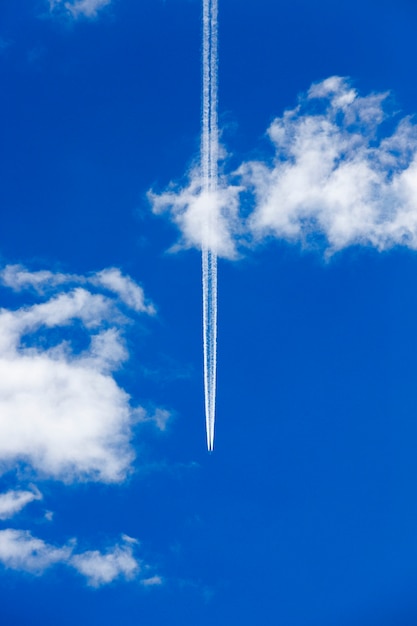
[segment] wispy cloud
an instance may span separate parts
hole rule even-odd
[[[139,561],[134,557],[132,544],[126,542],[122,545],[116,545],[111,549],[104,553],[94,550],[75,555],[71,558],[69,563],[73,567],[81,574],[87,578],[88,584],[94,587],[98,587],[104,584],[111,582],[117,578],[122,577],[128,580],[134,578],[140,571],[141,567]]]
[[[210,210],[219,215],[216,237],[218,254],[233,259],[241,251],[272,237],[306,245],[320,237],[330,254],[351,245],[370,245],[382,251],[397,244],[417,249],[417,123],[410,117],[398,119],[388,111],[388,93],[372,93],[361,97],[347,79],[335,76],[313,85],[306,94],[300,96],[297,106],[273,121],[266,133],[274,151],[263,159],[245,161],[233,172],[221,179],[221,193],[204,199],[195,171],[190,176],[190,183],[184,188],[172,188],[160,195],[150,194],[154,212],[169,210],[187,246],[201,247],[200,215]]]
[[[23,509],[28,504],[33,501],[42,499],[42,495],[36,487],[32,486],[31,490],[11,490],[0,494],[0,520],[5,520],[12,517]]]
[[[7,266],[0,271],[0,282],[16,291],[32,289],[41,294],[49,293],[58,286],[71,285],[79,285],[96,286],[111,292],[119,297],[124,304],[136,311],[151,314],[155,312],[153,304],[147,301],[143,289],[128,276],[122,274],[118,268],[108,268],[99,272],[86,276],[56,272],[52,272],[48,270],[38,271],[30,271],[20,265],[16,264]]]
[[[0,530],[0,561],[5,567],[16,570],[30,572],[36,574],[40,574],[48,568],[56,563],[68,561],[72,552],[72,546],[67,546],[59,548],[46,543],[42,540],[33,536],[29,531],[12,529]]]
[[[16,309],[0,309],[0,464],[5,471],[21,463],[28,465],[40,476],[66,481],[87,480],[110,482],[121,481],[130,469],[135,454],[130,442],[132,424],[139,419],[148,419],[144,409],[131,406],[130,397],[115,380],[113,374],[129,357],[122,332],[133,311],[148,314],[153,312],[153,306],[147,303],[142,290],[133,280],[112,269],[88,277],[42,272],[31,272],[19,266],[7,266],[0,274],[0,281],[15,290],[28,288],[36,291],[41,302]]]
[[[49,6],[51,11],[63,11],[72,17],[77,18],[81,16],[89,18],[93,18],[96,17],[100,10],[107,6],[111,3],[111,0],[74,0],[70,1],[62,0],[49,0]]]
[[[163,584],[163,580],[160,576],[156,575],[141,580],[141,584],[146,587],[153,587],[158,586]]]
[[[156,575],[149,577],[149,566],[137,558],[136,553],[138,541],[124,535],[121,541],[103,552],[96,550],[77,552],[75,540],[71,540],[67,545],[59,547],[47,543],[43,540],[35,537],[28,530],[6,529],[0,531],[0,561],[5,568],[41,575],[50,567],[59,564],[69,567],[84,577],[90,586],[97,587],[110,583],[117,579],[133,580],[137,578],[142,585],[149,586],[162,584],[162,579]]]

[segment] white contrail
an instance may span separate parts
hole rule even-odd
[[[202,193],[206,195],[210,201],[214,201],[218,177],[218,105],[217,98],[218,30],[217,18],[218,12],[218,0],[203,0],[203,56],[202,60],[203,78],[201,155],[201,181]],[[216,213],[214,205],[206,217],[203,227],[202,256],[203,308],[204,387],[207,440],[208,451],[212,451],[214,444],[214,433],[216,386],[217,342],[217,254],[214,235],[216,231]]]

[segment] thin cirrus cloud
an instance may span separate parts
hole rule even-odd
[[[81,16],[89,18],[95,18],[99,12],[99,11],[111,3],[111,0],[74,0],[70,1],[62,0],[49,0],[50,11],[63,11],[72,17],[77,18]]]
[[[209,199],[202,196],[197,171],[191,173],[188,185],[182,188],[172,185],[160,195],[150,191],[149,196],[154,213],[168,212],[182,234],[178,247],[201,247],[200,216],[206,213],[209,203],[217,216],[217,228],[213,235],[218,254],[226,258],[237,258],[243,250],[274,238],[307,245],[318,238],[324,242],[328,255],[351,245],[366,245],[382,250],[398,245],[417,249],[417,124],[410,116],[400,119],[386,111],[389,93],[372,93],[361,97],[346,78],[335,76],[312,85],[307,93],[300,96],[297,106],[273,121],[266,133],[274,151],[267,158],[244,161],[234,172],[220,176],[218,192]]]
[[[0,282],[15,291],[30,290],[42,301],[13,310],[0,308],[0,409],[2,416],[0,424],[0,468],[5,471],[23,463],[31,467],[38,476],[71,482],[77,480],[108,482],[121,482],[131,468],[134,452],[130,442],[133,422],[151,419],[141,407],[131,407],[130,397],[112,376],[129,357],[122,332],[132,313],[153,314],[154,308],[146,300],[141,288],[117,269],[110,269],[85,277],[47,272],[31,272],[19,266],[8,266],[0,272]]]
[[[6,529],[0,531],[0,562],[8,569],[40,575],[53,566],[62,565],[74,570],[85,578],[87,584],[93,587],[99,587],[112,582],[117,579],[133,580],[138,579],[141,584],[145,586],[163,584],[162,579],[156,575],[149,576],[150,567],[135,555],[137,540],[123,535],[121,541],[103,552],[92,550],[77,552],[75,540],[71,540],[68,544],[60,547],[55,546],[35,537],[28,530]]]

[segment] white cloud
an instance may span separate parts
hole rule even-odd
[[[116,383],[112,373],[129,357],[123,338],[123,327],[129,321],[124,304],[136,311],[151,313],[152,306],[146,304],[141,288],[130,278],[123,277],[118,270],[111,269],[86,278],[46,272],[29,272],[23,268],[9,265],[0,274],[2,283],[17,290],[33,287],[40,293],[49,292],[45,301],[15,310],[0,309],[0,464],[5,471],[21,462],[28,464],[41,476],[67,481],[86,480],[113,482],[123,480],[135,455],[130,442],[132,425],[138,412],[145,413],[143,409],[132,408],[128,394]],[[54,293],[66,286],[68,291]],[[77,279],[83,286],[73,286]],[[77,348],[77,342],[82,344],[83,349]]]
[[[133,550],[130,544],[114,547],[106,553],[102,553],[96,550],[86,552],[73,556],[70,561],[71,566],[75,568],[78,572],[87,578],[88,584],[94,587],[98,587],[111,582],[117,578],[122,577],[129,580],[139,573],[140,569],[140,564],[133,555]]]
[[[141,580],[141,584],[146,587],[150,587],[159,586],[163,584],[163,580],[160,576],[156,575],[151,577]]]
[[[138,560],[134,553],[138,543],[135,539],[122,535],[122,542],[113,546],[105,552],[94,550],[76,553],[76,543],[74,539],[65,546],[57,547],[35,537],[27,530],[6,529],[0,531],[0,561],[4,567],[18,571],[23,571],[39,575],[53,565],[60,564],[75,570],[84,577],[90,586],[97,587],[110,583],[117,579],[123,578],[129,580],[139,577],[142,569],[148,572],[149,566]],[[141,584],[148,586],[162,584],[162,579],[156,575],[140,580]]]
[[[173,186],[163,194],[157,194],[151,191],[147,194],[154,213],[160,214],[169,210],[173,221],[178,227],[182,234],[182,239],[174,249],[182,248],[201,247],[201,241],[205,240],[212,250],[216,250],[219,256],[233,259],[236,255],[234,239],[241,229],[238,217],[240,187],[228,184],[225,178],[221,179],[218,189],[214,192],[202,192],[197,169],[190,172],[190,181],[187,187],[180,189]],[[210,227],[208,232],[204,229],[209,221]]]
[[[0,531],[0,561],[6,568],[40,574],[50,566],[60,562],[64,562],[68,560],[73,549],[69,545],[60,549],[46,543],[42,540],[32,536],[30,532],[25,530],[6,529]]]
[[[172,416],[171,412],[164,409],[156,408],[153,413],[148,410],[148,414],[141,414],[138,416],[140,423],[150,423],[163,433],[166,430],[168,422]]]
[[[245,187],[254,189],[256,204],[248,223],[249,229],[257,240],[271,235],[283,239],[303,241],[317,234],[324,235],[332,252],[354,244],[370,245],[382,250],[395,245],[417,246],[417,186],[415,179],[417,168],[417,128],[409,118],[403,119],[391,135],[381,139],[382,124],[388,120],[382,105],[388,94],[374,94],[360,98],[345,80],[335,77],[312,87],[307,96],[298,106],[273,122],[267,133],[276,151],[271,165],[258,161],[245,163],[238,172]]]
[[[352,245],[371,245],[380,251],[399,244],[417,250],[417,124],[409,117],[402,118],[392,131],[395,119],[386,112],[388,93],[374,93],[361,97],[346,79],[334,76],[312,86],[306,94],[300,97],[298,105],[273,121],[267,132],[274,151],[272,157],[244,162],[236,171],[221,180],[219,195],[203,199],[196,174],[191,176],[189,185],[183,189],[171,189],[161,195],[149,194],[155,212],[170,210],[173,222],[179,227],[186,246],[201,247],[201,226],[209,211],[220,216],[214,225],[213,242],[219,256],[235,258],[241,246],[255,245],[271,237],[307,244],[318,237],[324,240],[330,253]]]
[[[20,265],[16,264],[14,265],[8,265],[0,271],[0,276],[2,284],[11,288],[16,291],[20,291],[31,287],[39,293],[43,293],[49,288],[72,281],[79,282],[79,276],[60,273],[54,273],[48,270],[36,271],[30,271]]]
[[[93,18],[96,17],[99,11],[110,4],[112,0],[74,0],[70,1],[62,0],[49,0],[50,11],[53,11],[59,9],[63,9],[74,18],[82,16],[89,18]]]
[[[33,501],[42,499],[42,495],[34,485],[30,491],[16,490],[11,490],[0,494],[0,520],[9,519],[19,512],[28,504]]]
[[[110,268],[97,273],[90,278],[91,284],[100,286],[118,295],[125,304],[137,312],[146,312],[152,315],[155,311],[152,304],[146,303],[143,289],[139,286],[128,276],[123,276],[118,268]]]
[[[154,306],[146,300],[143,289],[128,276],[123,275],[118,268],[109,268],[87,276],[82,276],[74,274],[55,273],[48,270],[38,271],[30,271],[20,265],[16,264],[7,266],[0,271],[0,282],[16,291],[20,291],[31,288],[40,294],[48,293],[59,285],[76,285],[97,286],[119,296],[120,300],[129,307],[138,312],[145,312],[152,315],[155,311]]]

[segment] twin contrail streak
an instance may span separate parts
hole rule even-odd
[[[203,0],[203,46],[202,61],[203,79],[202,112],[201,161],[201,182],[202,192],[207,198],[209,202],[214,202],[218,179],[218,155],[219,151],[218,130],[218,97],[217,93],[218,79],[217,75],[218,55],[218,0]],[[203,316],[204,385],[207,440],[208,451],[212,451],[214,446],[214,433],[216,390],[217,344],[217,254],[214,235],[216,231],[216,210],[214,205],[204,218],[202,249]]]

